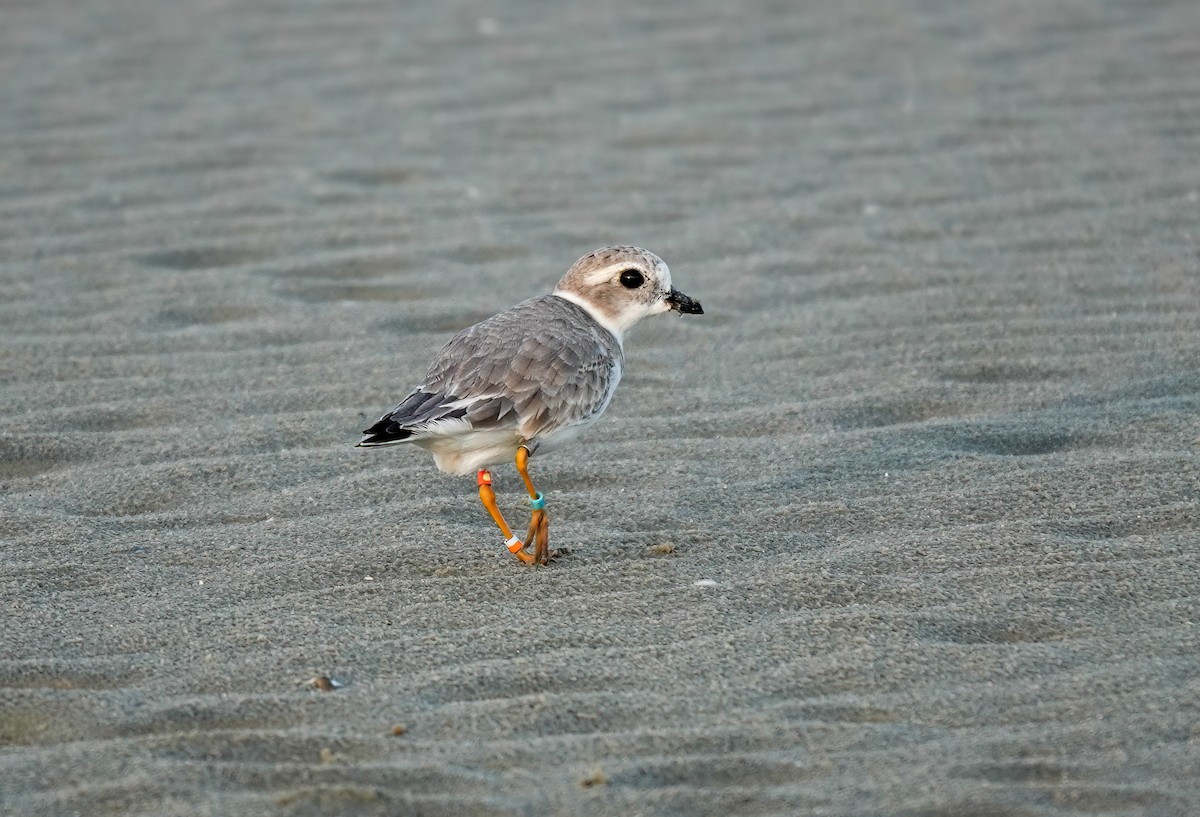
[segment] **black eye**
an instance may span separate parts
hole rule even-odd
[[[639,287],[644,283],[644,276],[637,270],[630,269],[622,272],[619,279],[621,284],[625,287],[631,289]]]

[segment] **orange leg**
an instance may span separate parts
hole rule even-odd
[[[524,551],[524,544],[519,538],[515,536],[504,518],[497,505],[490,472],[485,469],[479,469],[477,476],[480,499],[505,537],[507,547],[518,559],[527,564],[534,564],[535,556]]]
[[[524,542],[513,533],[497,505],[490,472],[486,469],[479,470],[477,477],[480,499],[505,537],[508,549],[524,563],[546,565],[551,557],[548,541],[548,517],[544,509],[545,501],[541,493],[535,489],[527,469],[530,452],[524,445],[517,449],[515,460],[517,468],[525,484],[533,510],[530,524]],[[527,544],[534,544],[533,553],[526,550]]]
[[[527,543],[532,539],[535,544],[534,558],[536,563],[546,565],[550,558],[548,535],[548,517],[544,509],[545,501],[543,495],[536,490],[528,473],[528,462],[531,452],[523,445],[518,448],[515,458],[516,467],[525,484],[533,510],[529,529],[526,538]]]

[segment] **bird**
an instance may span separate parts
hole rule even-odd
[[[693,315],[703,315],[701,303],[673,287],[670,268],[658,255],[639,247],[625,245],[600,248],[576,260],[550,294],[533,297],[457,333],[439,351],[422,380],[409,394],[364,432],[356,447],[369,448],[410,442],[430,452],[438,469],[453,476],[475,473],[480,499],[505,539],[508,550],[526,565],[546,565],[551,557],[544,495],[536,489],[528,470],[530,459],[562,447],[595,422],[610,404],[624,369],[624,334],[642,319],[671,311]],[[523,481],[532,511],[529,528],[524,539],[515,535],[497,506],[490,468],[513,460]]]

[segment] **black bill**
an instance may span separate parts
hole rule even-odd
[[[685,314],[703,314],[703,309],[700,303],[676,289],[672,288],[668,297],[667,302],[672,310]]]

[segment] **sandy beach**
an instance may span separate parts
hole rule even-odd
[[[1200,5],[1187,1],[722,3],[275,3],[24,0],[0,8],[0,813],[7,815],[524,815],[1167,816],[1200,814]],[[443,476],[418,448],[353,449],[361,431],[405,394],[453,332],[551,287],[579,255],[618,242],[658,252],[706,315],[648,319],[627,336],[625,379],[605,417],[573,446],[534,461],[556,544],[571,553],[544,569],[517,565],[478,501],[473,479]],[[520,481],[511,466],[494,471],[502,508],[523,527]]]

